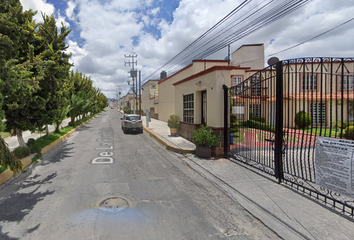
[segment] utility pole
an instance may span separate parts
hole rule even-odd
[[[140,118],[142,114],[141,111],[141,71],[139,71],[139,102],[140,116]]]
[[[136,110],[135,96],[134,85],[134,80],[136,76],[137,75],[135,70],[134,69],[134,65],[137,65],[137,61],[134,61],[134,58],[137,58],[137,55],[123,55],[127,58],[131,58],[131,61],[125,61],[125,67],[128,63],[129,66],[132,65],[132,70],[131,68],[130,74],[133,80],[133,106],[134,114],[137,112],[135,112]]]
[[[121,94],[120,90],[121,86],[119,85],[116,87],[118,88],[117,99],[117,109],[121,110],[120,107],[120,103],[119,105],[120,99],[120,94]]]
[[[228,65],[230,65],[230,43],[228,46]]]

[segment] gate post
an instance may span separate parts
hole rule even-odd
[[[225,85],[223,85],[224,95],[224,157],[228,157],[229,149],[229,145],[230,147],[228,140],[228,87]]]
[[[282,182],[281,181],[284,177],[282,160],[282,156],[283,134],[283,66],[282,61],[278,61],[276,64],[276,115],[275,138],[275,149],[274,153],[275,167],[275,176],[278,180],[278,183]]]

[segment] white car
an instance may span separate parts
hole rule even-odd
[[[143,127],[142,120],[140,116],[136,114],[125,114],[121,119],[121,124],[123,132],[125,133],[129,131],[134,131],[138,132],[143,133]]]

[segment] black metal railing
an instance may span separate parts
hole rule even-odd
[[[354,205],[354,193],[349,192],[338,188],[328,188],[318,185],[319,179],[319,167],[322,163],[320,158],[316,154],[316,142],[319,137],[325,137],[330,139],[354,139],[354,58],[301,58],[281,61],[258,72],[248,78],[240,84],[229,89],[229,93],[231,104],[230,130],[233,135],[230,140],[229,152],[230,156],[262,171],[276,177],[278,181],[294,187],[300,191],[326,203],[330,203],[335,209],[339,209],[345,214],[353,217]],[[349,181],[345,184],[353,184],[351,192],[354,191],[354,184]],[[350,175],[354,175],[350,169]],[[339,167],[338,163],[334,168]]]

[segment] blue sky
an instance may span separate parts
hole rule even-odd
[[[68,51],[73,53],[71,60],[74,64],[74,68],[93,78],[96,86],[108,97],[116,97],[117,85],[121,86],[121,91],[123,95],[130,89],[127,84],[129,67],[124,65],[124,55],[137,54],[137,68],[142,71],[143,79],[167,62],[240,4],[244,0],[20,0],[26,10],[31,8],[39,11],[36,17],[37,21],[41,21],[40,11],[47,14],[54,14],[59,24],[62,22],[73,30],[67,39]],[[264,43],[266,56],[295,45],[327,30],[353,17],[354,7],[353,0],[314,0],[281,19],[254,33],[230,45],[232,52],[243,44]],[[329,33],[295,48],[277,55],[281,59],[310,56],[331,56],[346,57],[354,56],[354,49],[352,43],[354,36],[354,21]],[[227,54],[226,49],[213,54],[208,58],[219,59],[224,59]],[[271,0],[252,0],[254,4]]]

